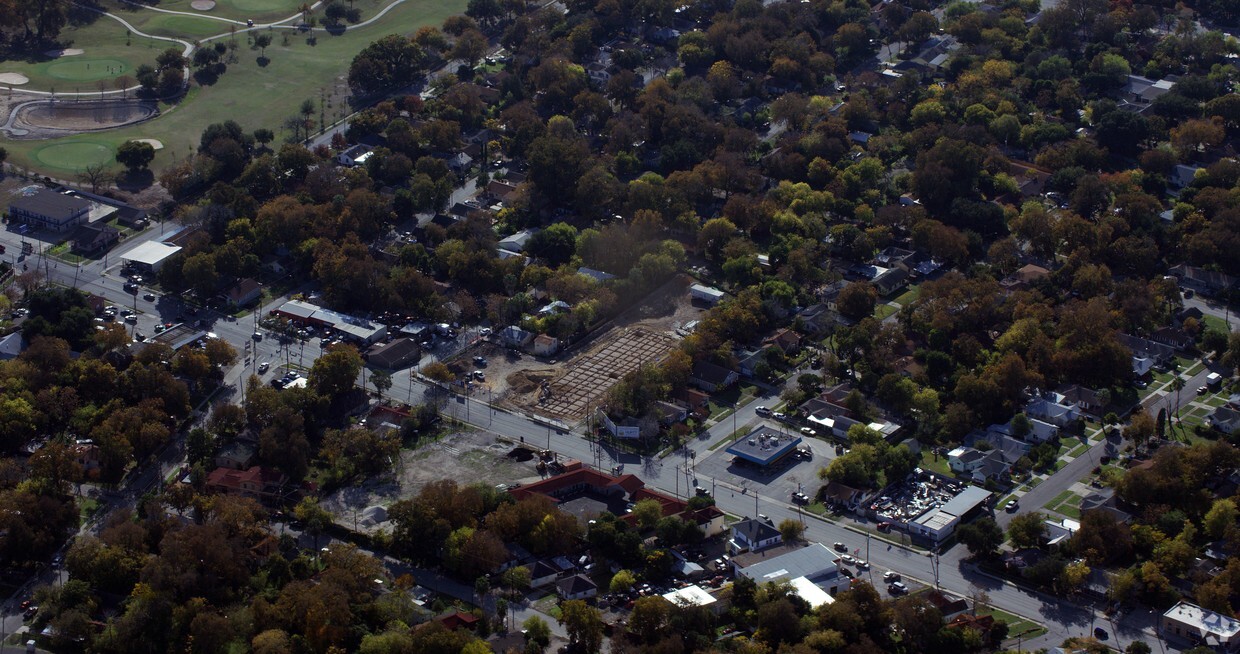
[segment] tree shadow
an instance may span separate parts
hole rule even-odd
[[[268,66],[271,60],[265,56],[260,56],[256,59],[256,63],[261,67],[265,67]]]
[[[117,186],[122,190],[129,192],[137,192],[149,188],[154,182],[154,173],[148,169],[142,169],[140,170],[130,170],[117,176],[116,181]]]

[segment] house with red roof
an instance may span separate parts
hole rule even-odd
[[[287,476],[276,470],[259,466],[253,466],[244,470],[238,470],[222,467],[217,468],[208,475],[206,483],[208,489],[218,493],[263,499],[269,499],[278,497],[287,481]]]

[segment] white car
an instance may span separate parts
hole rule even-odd
[[[773,412],[773,417],[777,420],[778,420],[782,421],[787,419],[787,415],[783,413],[779,412],[775,412],[774,414]]]
[[[767,416],[771,415],[771,411],[768,407],[764,406],[759,406],[755,409],[755,413],[761,416]]]
[[[852,565],[858,562],[852,555],[845,554],[840,557],[842,561],[846,564]]]
[[[812,436],[816,436],[816,431],[811,428],[807,427],[803,427],[799,429],[803,435]]]

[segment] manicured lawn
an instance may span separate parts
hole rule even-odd
[[[32,152],[33,157],[41,164],[48,167],[63,170],[80,170],[89,165],[108,163],[114,158],[115,146],[120,144],[109,138],[99,138],[95,134],[70,142],[59,143],[53,142],[39,147]]]
[[[956,475],[950,468],[947,457],[940,456],[936,462],[934,455],[923,452],[923,457],[918,466],[925,470],[927,470],[951,477]]]
[[[153,138],[162,141],[166,147],[158,152],[151,167],[157,172],[195,152],[201,132],[207,125],[227,119],[236,120],[246,131],[264,127],[277,131],[277,146],[289,133],[280,126],[285,119],[296,114],[298,106],[307,99],[319,100],[320,91],[346,93],[343,78],[354,55],[371,42],[396,30],[412,32],[422,25],[441,25],[444,19],[465,9],[465,0],[409,0],[393,8],[382,20],[364,28],[350,29],[337,37],[319,33],[316,46],[308,44],[305,35],[292,38],[286,47],[278,38],[267,50],[267,66],[257,65],[258,52],[243,45],[238,51],[239,62],[229,66],[227,72],[212,87],[192,87],[187,97],[152,121],[99,134],[79,135],[47,141],[6,141],[11,163],[59,174],[77,170],[81,167],[60,168],[35,156],[35,151],[52,144],[91,143],[114,147],[132,138]],[[326,113],[329,122],[345,116],[350,110],[341,96],[330,98]],[[132,60],[141,63],[151,61],[166,44],[148,49],[134,40]],[[116,52],[125,52],[124,35],[115,21],[106,21],[117,27],[107,27]],[[86,31],[103,28],[106,24],[100,19]],[[99,42],[104,37],[91,36]]]
[[[1213,315],[1206,314],[1203,318],[1207,328],[1224,333],[1228,333],[1233,330],[1227,321]]]
[[[904,293],[894,299],[893,302],[902,306],[908,306],[918,298],[920,293],[920,287],[917,285],[910,285]]]
[[[1072,450],[1067,454],[1075,458],[1081,456],[1088,450],[1089,446],[1086,444],[1082,444]]]
[[[885,304],[880,304],[875,308],[874,317],[880,321],[898,312],[900,309],[889,304],[883,303]]]
[[[298,0],[216,0],[215,8],[206,12],[195,11],[191,6],[192,0],[162,0],[157,6],[164,9],[243,21],[250,19],[260,23],[266,23],[285,19],[297,14],[302,2]]]
[[[1070,490],[1066,490],[1059,494],[1044,506],[1044,508],[1052,509],[1059,504],[1065,501],[1075,494]]]
[[[1047,629],[1036,623],[998,609],[987,608],[977,612],[981,615],[990,615],[998,620],[1002,620],[1008,624],[1009,629],[1008,633],[1009,639],[1019,635],[1027,640],[1039,637],[1047,633]]]

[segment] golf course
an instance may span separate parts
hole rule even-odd
[[[364,13],[362,22],[340,31],[294,29],[303,19],[294,0],[217,0],[210,11],[194,10],[205,0],[165,0],[153,8],[106,0],[100,5],[111,14],[63,30],[60,41],[66,50],[24,60],[0,60],[0,74],[11,73],[11,79],[27,78],[25,83],[6,85],[0,77],[0,101],[7,93],[12,104],[22,97],[47,100],[53,92],[57,104],[123,99],[122,87],[134,85],[134,71],[143,64],[154,65],[156,57],[167,48],[208,47],[223,41],[231,55],[223,75],[204,85],[192,80],[185,95],[172,104],[161,104],[158,117],[122,127],[42,139],[17,137],[0,130],[0,145],[8,151],[11,163],[53,176],[68,177],[90,165],[112,162],[117,146],[132,139],[152,139],[163,144],[151,166],[156,172],[195,152],[202,129],[212,123],[235,119],[246,131],[264,127],[277,133],[276,145],[290,136],[283,125],[307,99],[315,102],[317,121],[333,122],[349,114],[347,72],[353,56],[377,38],[393,33],[410,34],[425,25],[439,26],[448,17],[464,10],[467,0],[355,0],[355,6]],[[254,46],[254,36],[267,33],[272,40],[265,50]]]

